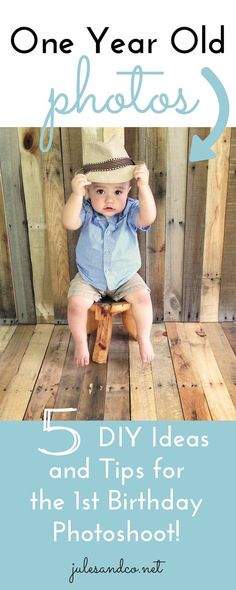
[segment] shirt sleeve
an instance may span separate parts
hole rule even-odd
[[[151,226],[150,225],[146,226],[141,226],[137,224],[136,220],[138,215],[140,211],[139,201],[134,199],[130,206],[127,217],[128,224],[132,226],[135,230],[139,230],[145,232],[149,230]]]
[[[85,199],[84,198],[82,205],[80,213],[80,218],[83,225],[84,223],[87,218],[90,219],[92,215],[92,209],[90,203]]]

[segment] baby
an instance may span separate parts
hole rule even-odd
[[[150,290],[137,272],[141,265],[137,236],[137,230],[147,231],[155,219],[156,213],[155,202],[149,184],[149,173],[145,164],[134,165],[118,138],[114,135],[107,143],[97,142],[85,144],[83,173],[76,174],[72,181],[72,192],[64,208],[63,215],[64,226],[71,231],[82,227],[76,249],[76,260],[78,272],[71,282],[68,294],[68,322],[75,344],[75,365],[84,367],[89,364],[89,354],[86,329],[88,309],[96,302],[106,295],[116,301],[124,299],[131,304],[133,316],[136,323],[137,335],[141,358],[144,363],[150,363],[154,356],[150,338],[153,316]],[[136,180],[138,191],[138,199],[129,198],[131,178]]]

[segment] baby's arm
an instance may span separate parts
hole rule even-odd
[[[64,207],[62,217],[63,224],[67,229],[72,230],[76,230],[81,226],[82,222],[80,216],[81,209],[84,195],[87,193],[85,187],[91,184],[87,179],[85,175],[81,174],[77,174],[72,180],[71,186],[72,188],[72,192]]]
[[[134,178],[136,179],[138,190],[138,197],[140,206],[140,210],[137,216],[136,221],[138,225],[144,227],[149,225],[153,223],[156,217],[156,208],[154,198],[151,189],[149,185],[149,172],[145,164],[140,164],[135,167],[134,172]]]

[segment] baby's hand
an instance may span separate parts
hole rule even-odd
[[[134,177],[137,183],[137,186],[139,189],[145,186],[148,186],[149,184],[149,172],[147,167],[145,163],[141,163],[141,164],[136,165],[134,171]]]
[[[87,180],[86,176],[83,174],[76,174],[72,180],[71,184],[72,190],[73,193],[77,195],[82,197],[86,194],[86,190],[85,187],[91,184],[91,182]]]

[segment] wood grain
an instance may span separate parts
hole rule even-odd
[[[86,372],[83,383],[79,400],[78,411],[76,415],[77,420],[104,420],[105,397],[106,393],[107,364],[101,364],[99,365],[90,361],[90,363],[86,370]],[[94,348],[95,336],[94,334],[90,336],[89,347],[91,357]]]
[[[166,205],[167,160],[167,128],[147,129],[146,150],[146,162],[150,172],[150,183],[156,203],[157,214],[156,219],[147,235],[146,273],[146,280],[151,290],[154,321],[163,321],[164,317],[164,287],[165,265],[165,231],[166,215],[165,211]]]
[[[224,228],[227,190],[229,161],[230,141],[231,133],[231,129],[225,129],[220,138],[215,145],[216,158],[210,160],[209,164],[207,188],[206,213],[203,260],[200,317],[201,321],[218,321],[219,309],[220,286],[221,270],[223,248]]]
[[[152,341],[155,357],[152,363],[152,372],[153,384],[156,406],[157,420],[183,420],[183,414],[174,370],[168,342],[167,334],[164,323],[159,325],[152,327]]]
[[[69,343],[58,389],[55,402],[55,408],[74,408],[77,410],[85,373],[85,369],[80,367],[79,368],[74,365],[74,344],[71,336]],[[67,413],[66,411],[62,413],[53,415],[53,420],[76,420],[76,412]]]
[[[211,322],[212,323],[204,323],[204,331],[205,331],[218,366],[221,373],[223,377],[225,384],[233,402],[235,409],[236,407],[236,357],[233,351],[221,325],[220,324]]]
[[[211,420],[211,416],[198,370],[197,364],[195,362],[193,357],[190,343],[186,334],[186,324],[169,322],[165,324],[170,344],[170,348],[174,367],[185,420]]]
[[[3,352],[0,359],[0,418],[1,416],[1,401],[5,396],[7,388],[11,380],[17,372],[26,349],[29,343],[34,331],[34,326],[28,325],[23,325],[21,326],[17,326],[7,346]]]
[[[68,199],[71,193],[71,180],[76,173],[82,169],[83,162],[82,157],[82,132],[81,128],[62,128],[61,130],[62,160],[64,184],[65,201]],[[67,232],[69,264],[70,280],[74,277],[77,271],[75,256],[75,250],[79,235],[79,230]]]
[[[106,391],[104,415],[104,420],[130,420],[129,381],[129,355],[128,336],[122,327],[118,326],[114,326],[112,336],[109,353],[107,372]]]
[[[42,154],[39,147],[40,131],[38,128],[20,128],[18,131],[19,145],[21,157],[22,176],[24,189],[29,237],[29,243],[32,268],[32,274],[34,290],[35,306],[37,322],[42,323],[50,323],[54,321],[53,297],[49,256],[48,235],[48,230],[46,220],[44,201],[43,166],[42,165]]]
[[[236,323],[223,323],[221,324],[225,334],[231,346],[231,347],[235,354],[236,356]]]
[[[98,322],[98,325],[96,333],[96,340],[92,356],[92,360],[97,363],[102,364],[106,363],[111,339],[112,329],[112,324],[111,305],[103,304],[97,308],[95,314],[95,318]]]
[[[131,407],[131,420],[156,420],[157,417],[154,392],[151,366],[142,363],[139,352],[139,347],[137,342],[133,340],[129,340],[130,373],[130,385]]]
[[[183,307],[182,320],[187,321],[197,321],[200,316],[201,283],[202,275],[203,253],[204,248],[206,196],[207,182],[208,162],[204,162],[188,163],[187,186],[186,216],[184,255],[183,290]],[[196,134],[203,140],[209,133],[209,129],[204,128],[198,129],[192,128],[189,132],[189,147],[191,144],[193,135]]]
[[[16,326],[0,326],[0,354],[2,354],[6,348],[16,329]]]
[[[46,217],[48,232],[48,238],[50,265],[51,279],[53,298],[54,314],[55,322],[59,321],[66,320],[67,314],[67,296],[69,284],[69,272],[68,257],[67,238],[66,231],[62,224],[62,211],[64,204],[64,192],[60,135],[58,129],[54,129],[53,142],[51,148],[48,153],[43,155],[42,161],[43,171],[44,193],[44,198]]]
[[[35,384],[34,389],[24,416],[24,420],[42,420],[45,408],[53,408],[59,387],[61,377],[64,364],[70,336],[69,328],[65,326],[55,326],[50,340],[47,349],[40,373]]]
[[[22,184],[20,158],[18,142],[17,130],[13,128],[2,128],[0,134],[0,158],[5,211],[11,264],[12,277],[16,307],[16,316],[19,323],[33,323],[35,320],[35,311],[33,289],[31,277],[31,266],[25,209],[24,204],[24,197]]]
[[[236,258],[236,242],[235,238],[236,216],[236,201],[235,197],[236,191],[236,130],[234,127],[231,131],[231,143],[230,150],[229,171],[227,191],[227,198],[225,224],[223,255],[222,259],[221,278],[220,300],[219,311],[219,321],[230,321],[235,320],[236,316],[236,266],[235,262]]]
[[[25,352],[16,374],[12,378],[6,389],[5,394],[2,398],[0,411],[2,420],[22,420],[32,392],[38,374],[44,357],[53,328],[53,326],[45,325],[37,325],[35,329],[28,346]]]
[[[11,318],[12,320],[16,318],[16,313],[13,288],[10,257],[7,231],[5,214],[3,189],[1,173],[1,167],[0,170],[0,318]]]
[[[236,420],[236,412],[225,382],[214,356],[213,352],[208,339],[204,331],[204,325],[198,324],[194,326],[191,324],[186,324],[185,327],[186,334],[191,347],[192,356],[199,375],[201,380],[202,385],[207,401],[213,420]]]
[[[125,128],[125,146],[128,153],[135,163],[142,162],[146,161],[146,128],[131,128]],[[146,237],[147,237],[145,232],[138,232],[138,238],[141,257],[141,268],[139,271],[139,273],[145,281],[146,279]],[[137,187],[135,182],[133,180],[132,184],[131,197],[137,197]]]
[[[166,216],[166,243],[165,268],[164,318],[168,321],[179,321],[182,316],[182,296],[184,249],[185,224],[186,191],[187,169],[188,131],[186,128],[168,128],[167,175]]]
[[[45,407],[65,408],[63,413],[53,415],[54,420],[209,420],[235,420],[236,388],[236,326],[228,322],[222,325],[213,323],[198,324],[166,322],[152,327],[152,338],[155,354],[151,367],[143,365],[140,359],[138,345],[133,339],[128,345],[127,335],[121,326],[114,326],[107,365],[97,365],[91,362],[87,368],[76,368],[73,361],[74,346],[71,338],[69,344],[69,329],[64,326],[41,325],[35,326],[1,327],[0,332],[0,414],[0,419],[9,420],[42,420]],[[92,353],[96,336],[92,336],[89,343],[90,353]],[[75,408],[75,412],[66,412],[66,408]]]

